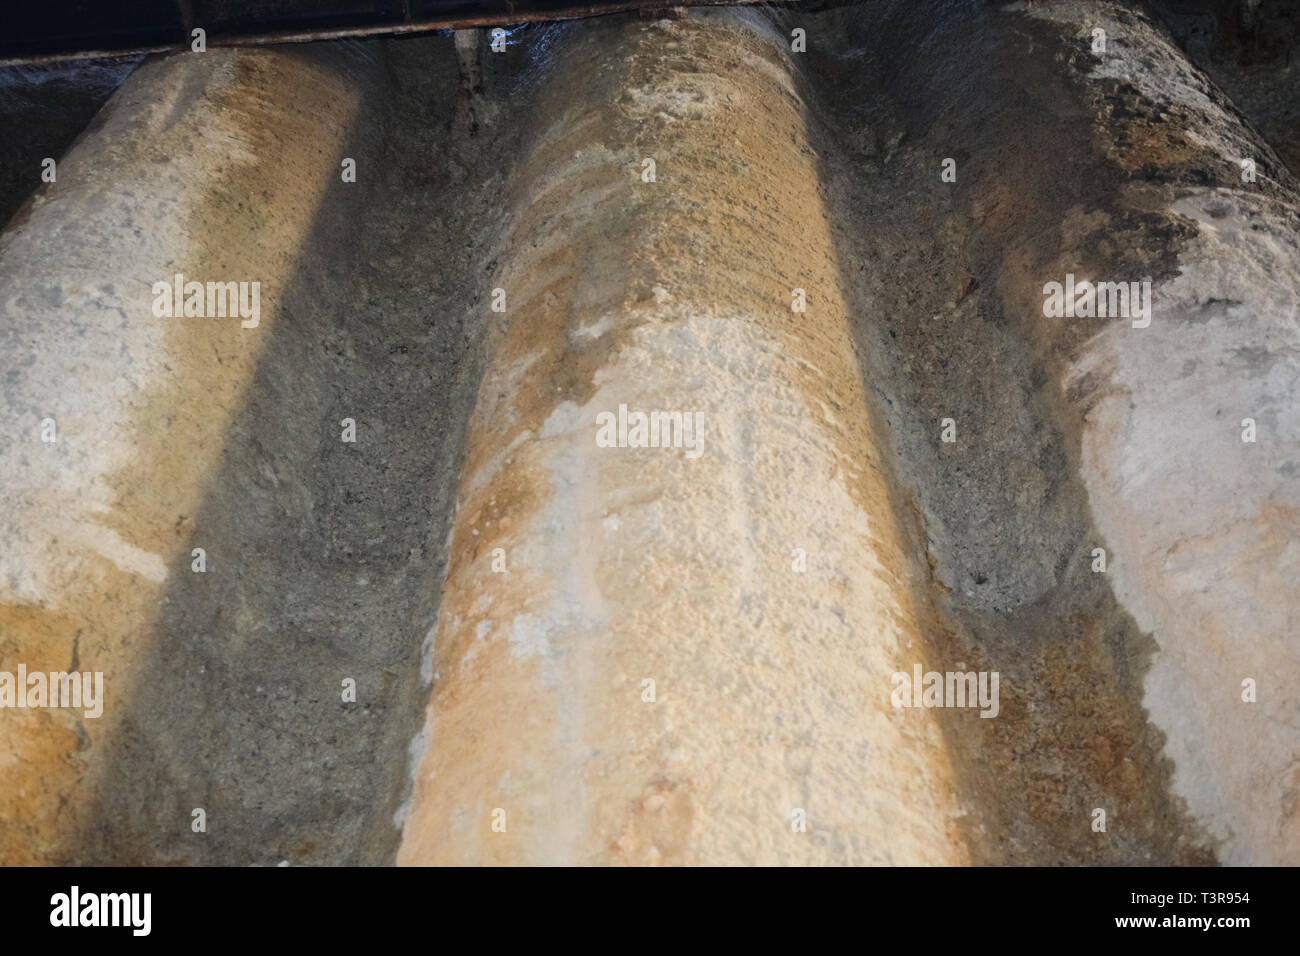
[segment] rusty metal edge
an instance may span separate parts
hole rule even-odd
[[[348,27],[318,30],[293,30],[258,34],[209,35],[206,39],[207,47],[253,46],[387,35],[408,35],[450,29],[464,29],[489,26],[506,26],[537,22],[570,20],[637,11],[667,11],[677,7],[704,6],[734,6],[766,3],[770,0],[625,0],[606,4],[589,4],[547,11],[507,13],[470,17],[456,17],[358,27]],[[188,31],[186,38],[175,43],[138,47],[35,54],[0,58],[0,67],[56,63],[87,59],[138,56],[157,53],[180,52],[190,50]]]

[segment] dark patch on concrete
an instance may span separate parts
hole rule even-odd
[[[1172,766],[1162,753],[1163,740],[1142,709],[1142,683],[1154,646],[1115,599],[1105,577],[1091,572],[1091,548],[1106,545],[1095,530],[1081,478],[1075,414],[1058,395],[1060,363],[1096,330],[1084,322],[1043,335],[1015,270],[1041,281],[1064,250],[1076,250],[1081,274],[1169,276],[1187,229],[1160,214],[1161,201],[1137,209],[1124,199],[1144,164],[1127,171],[1097,147],[1096,126],[1106,114],[1119,132],[1115,151],[1138,149],[1141,129],[1181,123],[1170,109],[1122,87],[1079,82],[1070,69],[1087,70],[1077,39],[1040,22],[991,8],[920,10],[915,3],[885,4],[870,25],[828,12],[814,31],[867,52],[859,57],[810,56],[804,60],[822,134],[818,145],[834,200],[841,266],[859,309],[864,375],[886,401],[875,404],[895,451],[894,472],[910,494],[898,495],[897,521],[926,543],[934,614],[926,668],[1000,671],[1003,713],[991,721],[966,711],[940,711],[940,720],[970,815],[965,828],[975,862],[1054,864],[1212,863],[1210,846],[1169,789]],[[897,153],[876,172],[836,159],[841,140],[862,140],[849,123],[865,101],[864,122],[907,130]],[[1105,836],[1090,831],[1094,806],[1124,822]],[[962,156],[955,185],[940,182],[941,158]],[[956,419],[957,444],[939,442],[940,418]],[[1177,175],[1195,183],[1198,161],[1190,156]],[[1069,233],[1071,218],[1100,224],[1086,234]],[[1167,202],[1175,188],[1161,176],[1161,195]],[[1087,378],[1073,397],[1087,406]]]
[[[1240,0],[1149,0],[1149,5],[1195,64],[1210,76],[1246,123],[1274,148],[1292,176],[1300,175],[1300,48],[1300,3],[1295,0],[1262,0],[1251,5]]]
[[[466,422],[481,370],[483,318],[478,267],[497,220],[495,190],[509,166],[515,114],[505,116],[500,136],[447,134],[458,79],[450,37],[387,43],[392,89],[390,113],[370,115],[346,154],[358,160],[358,182],[344,185],[335,172],[255,374],[197,514],[178,518],[190,534],[182,558],[171,569],[153,644],[102,762],[91,823],[64,848],[70,863],[371,864],[391,862],[399,836],[393,818],[409,786],[407,749],[422,723],[427,691],[420,678],[422,644],[436,617]],[[231,180],[211,200],[247,218],[266,215],[256,196]],[[207,549],[209,573],[191,573],[189,548]],[[207,810],[207,834],[191,833],[189,815],[196,806]],[[357,703],[342,702],[342,679],[356,679]],[[343,418],[356,421],[356,444],[340,441]]]
[[[67,64],[0,68],[0,227],[10,220],[39,188],[52,188],[41,180],[41,161],[48,156],[59,162],[79,138],[98,111],[141,59],[139,56],[88,60]]]

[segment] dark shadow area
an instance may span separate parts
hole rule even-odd
[[[1163,740],[1142,709],[1142,682],[1154,645],[1116,600],[1105,575],[1091,573],[1091,548],[1107,545],[1096,532],[1078,467],[1078,435],[1062,405],[1051,363],[1036,346],[1035,315],[1021,314],[1003,298],[1006,247],[1040,249],[1045,262],[1057,252],[1065,211],[1077,203],[1112,215],[1128,230],[1155,234],[1164,224],[1119,206],[1120,171],[1091,152],[1087,132],[1091,119],[1064,63],[1085,50],[1050,26],[974,3],[877,4],[870,24],[846,9],[797,20],[821,46],[803,58],[812,138],[822,160],[843,280],[856,316],[860,364],[872,411],[893,450],[897,525],[910,531],[928,562],[932,611],[925,669],[999,671],[1002,713],[984,720],[973,710],[941,709],[939,718],[966,807],[966,834],[975,864],[1211,864],[1213,856],[1169,788],[1172,764],[1162,756]],[[1095,806],[1126,821],[1121,831],[1101,839],[1089,827]],[[1170,268],[1178,247],[1176,235],[1149,241]],[[956,159],[957,182],[941,182],[941,162]],[[955,422],[956,442],[940,441],[942,419]]]
[[[101,107],[140,61],[140,56],[79,61],[74,63],[0,68],[0,228],[5,224],[43,183],[43,159],[54,158],[57,185],[57,162],[63,157]]]
[[[485,303],[480,257],[494,235],[496,185],[508,165],[511,122],[470,142],[458,114],[456,56],[449,38],[435,37],[386,45],[391,85],[384,115],[366,115],[347,154],[357,159],[357,183],[345,184],[334,173],[274,323],[181,557],[172,565],[152,645],[125,700],[126,714],[95,761],[97,779],[91,823],[65,846],[68,860],[76,863],[373,864],[392,862],[399,834],[394,818],[409,786],[407,749],[422,725],[429,675],[421,673],[437,612],[466,426],[481,370]],[[205,548],[208,572],[192,573],[190,548]],[[191,832],[193,809],[206,811],[206,833]],[[355,443],[343,442],[344,418],[355,421]],[[355,681],[355,703],[343,700],[348,679]],[[503,65],[498,85],[514,75]]]
[[[1226,93],[1245,120],[1274,148],[1293,175],[1300,175],[1300,0],[1149,0],[1150,6],[1188,57]]]

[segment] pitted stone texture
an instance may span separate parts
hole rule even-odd
[[[425,732],[413,747],[415,788],[404,822],[400,863],[957,863],[965,860],[945,754],[932,712],[892,708],[890,674],[926,660],[926,608],[913,605],[914,569],[896,525],[865,399],[797,84],[777,45],[730,20],[694,18],[672,23],[610,21],[569,39],[542,114],[548,117],[511,192],[514,215],[492,284],[507,290],[509,309],[473,416],[449,570],[437,632],[432,694]],[[605,448],[596,444],[597,415],[628,410],[699,412],[706,426],[700,458],[675,448]],[[791,311],[794,288],[807,291],[808,312]],[[644,158],[655,159],[656,182],[641,181]],[[796,548],[807,552],[807,572],[796,571]],[[510,570],[492,572],[498,547]],[[807,832],[796,832],[797,810],[807,814]]]

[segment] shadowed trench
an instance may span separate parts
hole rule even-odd
[[[887,9],[869,28],[838,10],[821,30],[844,34],[843,52],[807,68],[810,127],[820,134],[845,287],[853,291],[864,380],[894,452],[896,520],[914,533],[932,616],[926,670],[1000,672],[1001,712],[993,721],[963,710],[939,711],[958,779],[972,813],[964,830],[976,861],[997,864],[1202,864],[1213,860],[1212,847],[1168,789],[1170,768],[1162,754],[1163,739],[1138,703],[1152,645],[1116,600],[1107,577],[1092,573],[1093,547],[1108,545],[1093,526],[1085,489],[1077,474],[1078,451],[1045,361],[1033,346],[1035,317],[1005,301],[998,287],[1000,241],[984,231],[992,201],[1015,204],[996,213],[1006,229],[1047,236],[1082,193],[1096,210],[1115,209],[1120,178],[1077,134],[1091,122],[1058,64],[1072,40],[1050,26],[1026,23],[1002,30],[973,4],[960,13],[949,6],[942,28],[912,8]],[[1094,806],[1126,821],[1122,839],[1099,841],[1089,826]],[[981,61],[1008,67],[973,73],[962,52],[978,48]],[[941,160],[951,155],[961,170],[956,184],[941,182]],[[949,446],[938,440],[942,420],[953,420],[959,438]],[[821,106],[848,98],[858,109],[834,112]],[[924,67],[904,52],[925,48]]]
[[[428,675],[421,679],[421,650],[436,611],[467,411],[480,373],[483,324],[473,320],[483,296],[474,270],[494,219],[487,182],[501,175],[467,147],[503,154],[501,143],[456,141],[456,60],[449,40],[433,37],[390,44],[385,54],[390,81],[383,110],[369,115],[348,151],[360,171],[356,184],[333,182],[312,226],[268,341],[197,514],[176,516],[190,534],[171,569],[153,639],[100,761],[85,824],[61,851],[69,862],[364,864],[391,860],[398,833],[392,821],[406,785],[405,752],[416,730]],[[206,572],[192,573],[192,548],[205,549]],[[195,807],[206,813],[206,832],[191,830]],[[342,441],[348,418],[355,424],[355,442]],[[352,701],[344,700],[347,679],[356,683]]]

